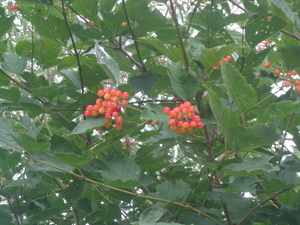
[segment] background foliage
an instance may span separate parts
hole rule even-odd
[[[125,224],[139,225],[166,224],[201,224],[210,225],[233,224],[254,224],[258,225],[277,224],[300,224],[299,160],[300,98],[294,86],[284,87],[283,80],[294,81],[298,76],[286,77],[285,72],[300,69],[300,18],[300,2],[292,0],[248,0],[238,1],[162,0],[158,1],[138,0],[18,0],[14,2],[1,0],[0,17],[0,107],[1,111],[0,124],[0,225],[25,224],[106,224],[110,225]],[[96,92],[105,86],[129,92],[131,97],[124,113],[123,129],[119,131],[114,128],[95,130],[106,122],[101,118],[84,118],[82,113],[85,106],[94,103],[97,98]],[[184,101],[189,101],[196,106],[205,128],[188,134],[177,134],[169,129],[167,116],[162,111],[164,106],[174,107]],[[233,58],[227,63],[215,64],[229,55]],[[271,62],[272,68],[263,68],[263,62]],[[8,7],[15,4],[19,6],[19,10],[12,10]],[[278,76],[273,73],[274,68],[283,72]],[[159,121],[158,125],[150,125],[155,121]]]

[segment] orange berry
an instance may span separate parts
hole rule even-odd
[[[93,25],[94,27],[94,22],[93,21],[89,21],[88,24],[88,26],[92,27]]]
[[[200,129],[203,128],[204,125],[200,122],[199,121],[196,125],[196,128]]]
[[[189,108],[191,105],[192,104],[188,101],[185,101],[183,104],[184,108]]]
[[[126,100],[122,100],[121,103],[122,106],[127,106],[128,105],[128,101]]]
[[[292,75],[297,75],[298,73],[298,71],[297,70],[293,70],[291,71]]]
[[[113,122],[109,121],[105,123],[104,126],[106,128],[110,128],[112,125],[112,123]]]
[[[123,22],[119,25],[123,28],[127,26],[127,23],[125,22]]]
[[[88,105],[86,108],[87,111],[93,111],[94,110],[94,106],[92,105]]]
[[[286,81],[282,84],[286,87],[292,86],[291,85],[291,81],[288,80]]]
[[[96,100],[96,104],[100,106],[102,105],[103,101],[104,100],[100,98]]]
[[[193,121],[198,122],[200,122],[201,118],[199,117],[201,116],[195,115],[194,114]]]
[[[115,126],[116,131],[117,130],[121,130],[122,128],[122,124],[117,123]]]
[[[295,91],[299,93],[300,93],[300,86],[296,86],[298,87],[295,87]]]
[[[104,96],[104,94],[105,94],[103,90],[98,90],[97,95],[100,97]]]
[[[292,72],[287,72],[286,75],[286,77],[291,77],[293,75]]]
[[[99,112],[97,111],[93,111],[92,110],[91,115],[95,117],[99,115]]]
[[[169,107],[164,107],[163,111],[165,114],[169,114],[171,110]]]
[[[127,92],[123,92],[122,95],[123,100],[124,99],[128,99],[129,97],[129,93]]]
[[[103,90],[105,94],[110,94],[111,89],[108,87],[104,87]]]
[[[91,116],[91,111],[89,111],[85,110],[83,114],[84,114],[85,117],[87,117]]]
[[[299,86],[300,84],[300,80],[294,80],[294,84],[295,86]]]
[[[106,100],[110,100],[111,99],[111,95],[108,93],[107,92],[104,96],[105,101]]]
[[[276,71],[275,69],[273,73],[276,75],[280,75],[281,71],[278,69],[276,69]]]
[[[168,125],[175,125],[176,124],[176,120],[177,119],[171,118],[168,123],[170,124]]]
[[[100,106],[98,110],[99,114],[104,114],[105,112],[105,107],[101,106]]]
[[[263,64],[264,68],[270,68],[271,67],[271,63],[267,62],[266,62]]]
[[[122,116],[119,116],[115,119],[116,123],[122,123],[124,120]]]

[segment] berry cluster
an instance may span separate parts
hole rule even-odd
[[[283,83],[284,88],[285,87],[289,87],[293,84],[295,87],[295,91],[299,93],[300,93],[300,79],[296,79],[292,77],[298,75],[298,71],[297,70],[293,70],[286,73],[285,74],[280,71],[282,70],[276,69],[273,72],[274,74],[279,76],[280,75],[285,76],[286,78]],[[266,62],[263,64],[264,68],[269,68],[271,67],[271,63],[267,62]]]
[[[98,90],[97,95],[102,98],[97,99],[95,105],[90,105],[86,106],[86,110],[84,112],[84,116],[88,117],[93,116],[93,117],[102,116],[106,119],[108,120],[104,125],[104,127],[109,128],[112,126],[112,120],[114,119],[116,123],[115,125],[115,129],[119,130],[123,128],[122,127],[123,117],[118,114],[122,111],[122,106],[127,106],[129,101],[125,100],[129,98],[129,93],[120,91],[121,90],[112,89],[105,87],[104,89]]]
[[[232,57],[233,56],[229,55],[225,57],[224,60],[227,64],[232,58]],[[222,60],[220,61],[215,64],[216,67],[221,65],[222,64]]]
[[[172,109],[168,108],[170,107],[165,107],[163,110],[164,113],[168,115],[170,119],[169,120],[170,129],[174,131],[178,134],[182,134],[190,132],[193,132],[194,128],[203,128],[203,124],[200,122],[200,118],[201,119],[199,115],[195,115],[195,106],[192,106],[190,102],[188,101],[187,101]]]

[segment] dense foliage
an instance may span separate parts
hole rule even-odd
[[[300,94],[299,78],[300,64],[300,2],[293,0],[213,0],[209,1],[193,0],[18,0],[0,2],[0,198],[0,225],[56,224],[61,225],[123,224],[142,225],[166,224],[205,225],[249,225],[300,224],[300,151]]]

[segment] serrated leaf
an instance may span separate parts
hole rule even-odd
[[[256,148],[264,146],[268,146],[277,141],[280,137],[278,133],[276,133],[275,126],[267,126],[263,124],[256,124],[250,127],[246,128],[242,126],[232,127],[228,128],[227,132],[225,133],[227,140],[228,143],[232,150],[239,152],[244,151],[250,151]]]
[[[162,106],[157,104],[150,103],[145,105],[145,108],[142,113],[140,117],[140,119],[147,119],[155,121],[165,121],[169,118],[168,117],[167,115],[163,113],[163,108]]]
[[[107,164],[107,168],[106,170],[102,170],[100,171],[103,177],[108,180],[111,181],[116,181],[120,180],[124,183],[128,181],[138,181],[140,177],[141,173],[141,170],[139,166],[134,161],[129,158],[120,159],[116,158],[110,158],[105,161],[106,166]]]
[[[197,78],[196,74],[192,71],[186,72],[182,62],[175,62],[177,63],[173,63],[170,67],[170,73],[168,74],[173,88],[178,95],[184,100],[192,100],[195,96],[199,89],[198,84]]]
[[[292,45],[294,46],[287,46],[278,50],[281,54],[281,58],[284,62],[287,69],[287,70],[291,70],[296,68],[299,67],[300,53],[300,47],[298,46]]]
[[[270,123],[296,112],[298,112],[300,109],[300,104],[299,102],[287,101],[279,101],[281,102],[274,103],[265,109],[264,114],[264,121]]]
[[[97,62],[99,63],[102,68],[114,83],[116,84],[119,82],[120,78],[120,70],[118,65],[117,62],[106,53],[102,49],[99,45],[97,41],[95,43],[95,49],[97,58]]]
[[[8,19],[5,15],[5,11],[4,8],[0,8],[0,28],[1,26],[0,33],[0,39],[12,26],[12,24],[14,20],[14,16],[8,17]]]
[[[153,196],[165,199],[171,201],[178,201],[180,198],[180,201],[185,201],[188,196],[190,192],[190,186],[185,182],[181,180],[174,183],[176,184],[174,184],[170,181],[166,181],[156,186],[156,190],[160,193],[156,194],[150,194],[148,195]]]
[[[264,157],[246,158],[243,162],[239,163],[232,163],[222,168],[222,171],[228,175],[246,176],[262,174],[263,173],[271,171],[274,171],[274,168],[270,165],[272,164],[267,164],[271,158],[266,156]]]
[[[8,100],[14,102],[18,102],[21,96],[19,89],[14,87],[12,87],[8,89],[1,88],[0,91],[0,98],[3,99]]]
[[[290,7],[287,2],[280,0],[267,0],[268,4],[269,4],[270,8],[274,14],[275,15],[279,17],[284,21],[290,25],[299,27],[300,23],[300,21],[299,17],[295,15],[293,11]]]
[[[251,177],[234,177],[234,181],[224,187],[223,189],[227,192],[234,192],[238,191],[243,192],[249,192],[253,194],[255,194],[257,190],[256,187],[256,183],[260,181],[259,180],[257,177],[253,177],[249,176]]]
[[[154,85],[161,76],[160,74],[151,72],[146,72],[139,76],[134,76],[129,79],[129,82],[134,92],[137,93],[141,91],[142,92],[147,95],[147,96],[152,97],[151,90]]]
[[[6,185],[5,185],[4,189],[6,189],[12,187],[20,187],[24,185],[29,185],[27,186],[33,187],[38,183],[40,182],[41,178],[40,176],[39,178],[35,178],[23,179],[15,180],[10,183]]]
[[[156,222],[166,213],[166,209],[161,208],[153,206],[153,207],[147,209],[142,212],[139,218],[139,222],[145,222],[147,223],[152,222]]]
[[[239,124],[239,120],[238,116],[235,111],[234,111],[228,106],[223,106],[223,105],[220,99],[220,95],[219,97],[211,88],[207,88],[210,106],[216,119],[217,120],[220,127],[222,128],[223,132],[226,132],[229,127],[237,126]]]
[[[3,70],[7,72],[12,73],[19,75],[23,72],[26,66],[27,60],[24,58],[18,56],[17,54],[13,53],[6,52],[2,55],[3,59],[2,64],[1,66]]]
[[[59,162],[66,164],[78,169],[88,162],[89,158],[91,154],[92,153],[87,151],[82,154],[84,155],[80,155],[73,153],[63,153],[65,152],[55,153],[52,158]]]
[[[14,137],[14,139],[18,144],[32,155],[41,153],[46,151],[50,149],[51,144],[48,142],[44,142],[38,143],[36,139],[29,135],[25,134],[19,134],[19,135]]]
[[[260,14],[262,15],[256,15],[252,17],[254,18],[249,20],[248,24],[246,24],[245,35],[246,40],[248,44],[249,44],[251,48],[254,48],[256,45],[282,29],[286,26],[285,22],[275,15],[273,15],[270,21],[266,18],[265,14]]]
[[[231,54],[231,53],[236,49],[228,45],[227,45],[220,48],[214,48],[206,49],[202,49],[200,57],[200,61],[205,68],[210,68],[212,67],[219,61],[223,58]]]
[[[87,132],[99,127],[100,127],[106,123],[107,121],[104,117],[92,118],[91,117],[78,123],[78,125],[76,126],[71,134],[79,134]]]
[[[222,63],[221,70],[223,81],[228,92],[230,96],[238,107],[242,113],[252,108],[256,105],[257,101],[257,96],[256,92],[252,86],[248,84],[247,83],[245,77],[242,76],[238,70],[234,68],[231,64],[226,63]]]

